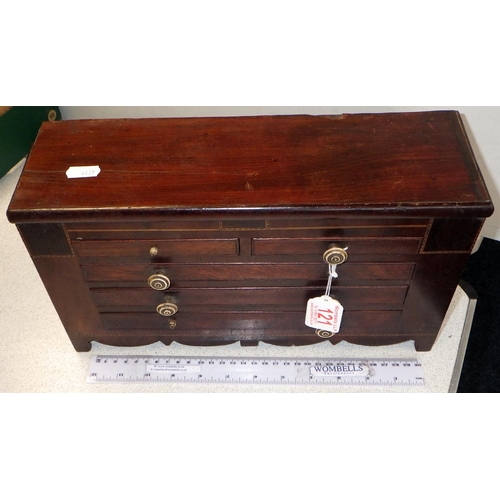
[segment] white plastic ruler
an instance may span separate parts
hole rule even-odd
[[[255,384],[372,386],[421,386],[425,385],[422,366],[417,359],[362,359],[356,360],[321,358],[226,357],[150,356],[99,355],[91,357],[88,382],[150,383]]]

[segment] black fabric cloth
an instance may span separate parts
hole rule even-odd
[[[485,393],[500,392],[500,241],[487,238],[483,238],[478,251],[471,255],[461,278],[475,289],[477,296],[477,303],[458,387],[457,393]]]

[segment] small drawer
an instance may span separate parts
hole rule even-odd
[[[299,217],[291,219],[274,218],[269,220],[267,225],[269,229],[337,229],[346,231],[345,235],[353,235],[360,236],[369,234],[374,235],[403,236],[423,236],[425,233],[430,220],[426,218],[386,218],[368,217],[345,217],[315,218],[303,219]]]
[[[197,256],[212,255],[235,256],[239,254],[239,241],[236,237],[226,239],[169,239],[148,241],[140,240],[80,241],[73,241],[72,246],[77,256],[81,258],[105,258],[109,259],[132,258],[147,261],[151,259],[153,248],[155,258],[168,260],[170,256]]]
[[[111,234],[113,234],[113,239],[128,239],[128,234],[133,234],[134,238],[145,239],[140,236],[146,233],[153,234],[168,231],[178,232],[179,231],[214,231],[219,230],[219,222],[214,219],[194,219],[184,218],[184,219],[172,217],[159,220],[145,220],[138,222],[113,221],[113,222],[102,221],[98,222],[69,222],[64,225],[71,239],[80,239],[84,240],[93,239],[109,239]],[[153,236],[154,239],[159,236]]]
[[[352,239],[346,238],[333,239],[319,238],[253,238],[252,243],[252,253],[257,256],[266,255],[317,255],[320,261],[324,252],[334,243],[343,248],[348,247],[349,261],[375,261],[381,255],[383,260],[389,260],[393,255],[395,260],[399,260],[398,254],[405,254],[416,255],[420,248],[421,238],[387,238],[383,239],[361,238]]]

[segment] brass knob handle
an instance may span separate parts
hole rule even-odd
[[[168,303],[163,303],[158,305],[156,311],[160,314],[164,316],[172,316],[178,312],[178,307],[176,304],[167,302]]]
[[[324,338],[329,338],[333,336],[335,334],[329,331],[318,329],[316,329],[315,332],[319,337]]]
[[[339,265],[347,260],[348,256],[346,249],[336,246],[332,246],[325,251],[323,255],[323,260],[328,264],[335,265]]]
[[[158,273],[151,275],[148,279],[148,285],[152,288],[156,290],[164,290],[169,288],[171,284],[170,279],[166,276],[160,273]]]

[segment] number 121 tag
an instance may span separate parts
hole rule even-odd
[[[316,297],[308,300],[305,321],[306,326],[317,329],[320,329],[335,333],[339,332],[343,311],[344,309],[340,302],[330,297],[325,295],[326,296]]]

